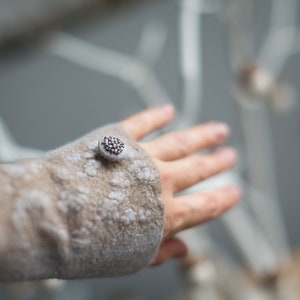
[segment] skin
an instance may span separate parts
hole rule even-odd
[[[187,246],[174,235],[181,231],[202,224],[219,216],[237,203],[241,195],[240,189],[235,186],[229,186],[211,191],[177,197],[173,195],[189,187],[233,167],[236,161],[236,152],[231,148],[222,148],[208,154],[204,155],[197,152],[221,145],[228,139],[229,129],[224,123],[211,122],[183,130],[170,132],[156,139],[141,145],[154,161],[160,173],[162,182],[162,196],[165,207],[165,221],[164,236],[157,255],[152,264],[153,266],[161,264],[171,258],[181,258],[187,255]],[[127,129],[132,137],[139,141],[149,134],[169,124],[175,116],[175,110],[171,104],[160,107],[151,108],[128,118],[119,123]]]

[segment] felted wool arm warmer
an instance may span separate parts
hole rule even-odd
[[[45,278],[80,278],[118,276],[133,273],[148,265],[155,256],[162,237],[164,222],[164,209],[161,197],[161,187],[160,176],[153,162],[134,140],[129,137],[123,128],[118,125],[111,125],[99,129],[76,141],[51,152],[42,159],[21,161],[13,164],[1,165],[0,170],[0,280],[40,279]],[[99,154],[98,140],[105,136],[116,136],[124,142],[125,148],[120,157],[110,160]]]

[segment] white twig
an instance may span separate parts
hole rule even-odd
[[[179,3],[180,6],[184,3],[186,8],[191,10],[196,13],[203,14],[215,14],[219,13],[222,8],[223,2],[222,0],[205,0],[195,1],[187,3],[185,3],[181,0],[180,0],[176,3]]]
[[[280,73],[287,59],[291,54],[293,47],[296,34],[298,5],[296,0],[273,0],[272,2],[271,17],[269,30],[267,36],[264,43],[258,56],[258,61],[262,63],[277,77]]]
[[[267,69],[271,71],[273,76],[278,77],[280,74],[287,60],[294,52],[295,44],[298,28],[293,26],[288,27],[284,27],[277,30],[273,32],[267,37],[266,41],[261,50],[257,59],[258,62],[264,65]]]
[[[153,21],[146,25],[144,30],[142,34],[140,42],[138,46],[137,55],[140,59],[142,61],[149,66],[152,66],[156,64],[160,57],[163,49],[165,45],[167,36],[167,30],[165,26],[157,21]]]
[[[263,226],[263,230],[268,238],[274,250],[280,259],[285,260],[289,258],[290,253],[284,221],[278,197],[278,193],[276,187],[276,182],[274,166],[273,147],[271,137],[272,136],[268,121],[268,117],[264,107],[259,108],[256,110],[249,110],[241,105],[242,124],[244,132],[246,148],[246,152],[250,185],[266,196],[263,200],[259,210],[256,207],[258,200],[250,201],[250,205],[252,205],[257,217]],[[257,195],[252,195],[256,197]]]
[[[182,240],[188,245],[188,255],[193,263],[192,265],[184,269],[186,271],[182,274],[187,287],[187,291],[185,296],[192,300],[204,299],[209,300],[223,300],[219,292],[218,282],[220,279],[220,275],[212,258],[223,259],[225,265],[225,255],[217,253],[217,249],[206,230],[198,227],[199,228],[193,228],[179,233],[178,236]]]
[[[72,36],[64,33],[52,33],[46,40],[43,46],[44,46],[45,50],[52,54],[88,69],[107,74],[125,81],[139,93],[144,101],[146,106],[160,105],[163,103],[170,103],[172,102],[166,91],[157,79],[153,72],[146,64],[135,58],[97,45],[97,46],[90,44]]]
[[[296,29],[297,33],[295,38],[293,46],[294,46],[291,52],[291,55],[299,55],[300,51],[300,27],[297,27]]]
[[[226,10],[224,7],[223,13],[225,16],[223,17],[229,33],[230,61],[233,71],[235,72],[246,62],[254,58],[253,28],[252,24],[253,20],[253,1],[245,0],[241,0],[237,1],[230,1]]]
[[[253,273],[259,276],[263,276],[273,274],[278,271],[278,260],[273,250],[268,243],[266,238],[263,234],[258,226],[256,226],[254,221],[245,209],[240,205],[224,215],[220,220],[222,221],[235,243],[238,247],[243,257],[250,267]]]
[[[180,33],[181,67],[182,76],[184,87],[182,123],[183,127],[189,126],[195,123],[199,120],[201,110],[202,98],[202,65],[202,31],[201,16],[202,18],[201,7],[204,0],[182,0],[182,6],[180,14]],[[196,12],[193,7],[198,7]]]
[[[208,233],[205,228],[199,227],[195,227],[197,228],[192,228],[188,230],[183,231],[178,234],[179,237],[188,245],[189,251],[188,253],[189,257],[197,257],[205,255],[210,253],[215,246]]]
[[[258,220],[262,220],[263,230],[273,248],[276,249],[276,255],[281,258],[287,258],[289,254],[289,249],[286,233],[275,184],[274,165],[272,147],[271,134],[268,123],[267,116],[259,104],[255,110],[250,110],[247,105],[247,100],[244,101],[238,101],[241,106],[241,120],[243,124],[250,181],[250,185],[265,195],[262,211],[256,208],[253,209],[257,216]],[[283,64],[286,60],[286,55],[289,54],[291,45],[293,42],[292,38],[294,34],[295,16],[297,9],[295,0],[283,1],[279,0],[272,1],[271,23],[267,39],[259,56],[259,62],[267,65],[274,72],[280,72]],[[237,54],[238,60],[233,57],[233,68],[239,68],[241,63],[245,63],[245,59],[253,47],[253,41],[246,37],[251,33],[251,24],[249,19],[243,13],[241,19],[239,16],[239,10],[246,12],[244,8],[253,1],[244,0],[240,7],[238,7],[231,16],[232,22],[230,29],[231,37],[231,45],[233,53]],[[247,14],[251,15],[252,9],[247,11]],[[239,3],[233,3],[232,8],[236,9],[235,5]],[[237,16],[238,21],[234,21],[234,16]],[[285,31],[288,25],[290,30]],[[253,203],[258,203],[254,199]],[[251,200],[250,205],[254,205]],[[253,56],[254,62],[257,61]]]
[[[297,0],[284,0],[286,1],[278,0],[272,0],[270,27],[269,28],[269,34],[271,34],[279,29],[290,26],[296,26],[297,22],[297,6],[298,8]]]

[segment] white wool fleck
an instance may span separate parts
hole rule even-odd
[[[101,210],[101,214],[104,211],[109,213],[112,212],[116,211],[118,206],[118,205],[117,201],[109,199],[104,199],[104,201],[102,203]]]
[[[77,188],[80,193],[85,194],[89,194],[90,191],[89,188],[88,188],[84,186],[78,186]]]
[[[58,168],[56,171],[56,175],[59,179],[64,180],[71,180],[72,178],[71,174],[70,173],[66,168]]]
[[[92,230],[93,229],[95,224],[91,221],[87,220],[86,219],[84,226],[87,230]]]
[[[40,191],[36,190],[24,191],[18,198],[17,196],[13,211],[11,215],[14,226],[19,230],[23,231],[23,224],[26,224],[30,218],[31,215],[39,216],[42,212],[52,211],[53,205],[49,197],[44,193]]]
[[[74,236],[86,236],[90,233],[89,232],[85,227],[81,227],[81,228],[74,230],[73,230],[71,234]]]
[[[128,171],[133,175],[139,180],[142,180],[148,178],[152,178],[152,177],[149,173],[149,172],[153,173],[152,172],[147,166],[144,161],[138,160],[137,161],[133,161],[131,165],[129,166]]]
[[[63,211],[67,211],[69,210],[77,212],[81,211],[84,207],[84,201],[86,201],[86,196],[82,194],[74,194],[74,192],[66,190],[59,193],[59,200],[63,202],[66,206],[67,207],[63,208],[63,204],[60,205],[61,210]]]
[[[145,210],[142,208],[139,209],[137,215],[138,213],[138,219],[143,222],[146,221],[147,218]]]
[[[86,178],[89,176],[87,174],[81,171],[77,171],[76,174],[77,177],[82,178]]]
[[[124,201],[125,197],[125,196],[124,192],[117,191],[113,191],[109,193],[108,198],[115,200],[119,202],[120,202]]]
[[[124,178],[124,174],[119,172],[119,173],[114,174],[114,176],[110,182],[110,184],[112,187],[116,187],[120,189],[120,188],[122,189],[130,187],[131,184],[129,180],[125,177]]]
[[[41,170],[41,166],[35,162],[31,162],[23,165],[12,164],[8,165],[3,165],[1,168],[5,174],[6,174],[12,178],[17,179],[21,178],[26,181],[32,180],[33,176],[34,176],[38,175]]]
[[[78,247],[79,248],[84,247],[90,244],[91,243],[90,239],[85,239],[73,238],[72,241],[72,243],[74,247]]]
[[[34,175],[39,175],[39,172],[40,174],[42,168],[41,165],[34,161],[32,162],[26,163],[26,164],[25,168]]]
[[[67,213],[68,212],[68,208],[66,204],[64,202],[58,201],[57,206],[59,210],[63,213]]]
[[[89,140],[86,144],[87,148],[90,150],[96,150],[98,146],[98,141],[96,140]]]
[[[101,167],[101,163],[99,161],[92,159],[90,160],[85,164],[84,168],[84,172],[89,176],[93,177],[97,175],[97,170]]]
[[[136,220],[136,216],[137,214],[134,210],[130,208],[126,208],[124,212],[123,213],[123,214],[120,219],[124,224],[128,224]]]
[[[91,152],[85,152],[81,154],[81,157],[84,159],[88,159],[93,157],[95,155]]]
[[[73,162],[77,162],[81,160],[82,158],[80,153],[71,153],[67,155],[66,158],[68,161]]]
[[[16,206],[17,208],[28,209],[46,209],[44,210],[51,208],[53,205],[51,201],[51,200],[47,194],[41,191],[37,190],[28,190],[30,191],[23,192],[16,200]]]
[[[149,168],[144,168],[139,171],[138,171],[136,175],[139,180],[152,181],[156,180],[156,174]]]
[[[146,167],[146,166],[145,162],[144,162],[140,160],[134,160],[131,164],[129,168],[129,171],[134,172],[135,172],[141,169],[142,168]]]
[[[144,164],[146,163],[140,160],[137,160],[131,164],[129,168],[129,172],[131,172],[131,174],[135,175],[136,178],[141,181],[155,181],[157,177],[156,172],[152,169],[148,167]]]
[[[99,216],[101,220],[108,220],[115,219],[115,214],[118,214],[118,202],[114,200],[110,199],[104,199],[102,202],[101,207],[98,211],[98,216]]]
[[[40,226],[39,226],[41,231],[42,230],[44,235],[47,234],[48,236],[52,236],[50,237],[55,240],[59,240],[60,242],[65,243],[69,240],[69,236],[67,231],[63,228],[60,228],[51,223],[47,222],[42,222]]]
[[[120,218],[120,213],[119,215],[118,211],[114,212],[114,214],[112,216],[112,220],[114,221],[118,221]]]
[[[26,174],[26,169],[21,165],[11,164],[9,165],[4,165],[1,167],[4,172],[8,175],[13,178],[17,178],[24,177]]]
[[[66,229],[62,228],[60,228],[59,230],[58,228],[58,233],[60,237],[64,240],[67,240],[69,238],[68,231]]]

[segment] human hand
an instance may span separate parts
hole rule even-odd
[[[212,122],[187,129],[168,133],[152,141],[140,144],[151,157],[159,170],[162,181],[162,196],[165,208],[165,221],[164,236],[157,255],[151,265],[158,265],[173,257],[184,257],[187,253],[187,248],[185,244],[174,236],[180,231],[189,228],[196,226],[217,217],[236,204],[240,197],[239,187],[231,186],[210,191],[176,197],[173,195],[193,185],[205,180],[210,177],[233,167],[236,160],[236,155],[234,150],[230,148],[223,148],[206,155],[197,154],[198,151],[203,150],[223,144],[227,139],[229,132],[228,127],[222,123]],[[152,108],[132,116],[120,123],[137,142],[147,135],[161,128],[171,122],[174,117],[174,109],[170,104],[162,107]]]

